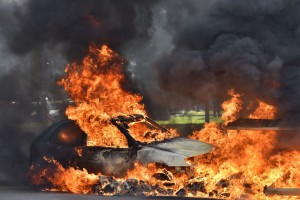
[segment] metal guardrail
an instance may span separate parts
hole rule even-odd
[[[274,195],[291,196],[300,196],[300,188],[277,188],[267,187],[267,185],[264,189],[265,196],[266,195]]]

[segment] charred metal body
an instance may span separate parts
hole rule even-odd
[[[151,126],[164,132],[169,131],[152,120],[142,115],[131,115],[129,116],[120,116],[111,118],[110,122],[118,128],[127,139],[128,148],[121,148],[94,146],[87,146],[87,135],[78,127],[74,121],[68,120],[61,121],[54,124],[41,133],[32,143],[30,153],[30,161],[33,163],[45,163],[44,157],[52,158],[58,161],[64,166],[73,166],[86,169],[90,172],[97,173],[99,172],[106,175],[112,175],[118,177],[125,175],[127,171],[133,167],[135,162],[139,162],[143,164],[147,164],[151,162],[163,163],[169,166],[189,166],[184,159],[191,157],[207,153],[211,151],[213,147],[212,145],[199,141],[186,138],[174,138],[162,141],[150,143],[143,143],[135,140],[131,135],[129,131],[129,123],[144,122]]]
[[[111,176],[120,177],[124,176],[127,171],[133,167],[136,160],[136,150],[132,148],[109,148],[93,146],[86,146],[82,148],[82,156],[79,158],[77,163],[80,168],[85,168],[88,172],[99,173]]]

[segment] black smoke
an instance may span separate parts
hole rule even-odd
[[[173,27],[174,16],[168,15],[170,29],[176,28],[176,31],[171,31],[174,48],[156,61],[156,67],[158,74],[158,83],[165,91],[191,100],[195,103],[200,102],[204,104],[207,99],[211,101],[222,101],[229,98],[226,92],[231,88],[243,95],[244,108],[240,113],[240,117],[245,117],[256,108],[247,109],[253,100],[258,99],[276,106],[278,110],[277,118],[282,119],[282,126],[294,127],[295,131],[279,133],[278,142],[281,147],[290,147],[299,149],[299,135],[298,130],[300,118],[300,61],[300,48],[299,40],[300,20],[299,16],[300,2],[293,0],[284,1],[280,0],[246,1],[227,0],[225,1],[214,1],[205,12],[199,13],[190,8],[186,8],[188,15],[183,23],[178,23],[178,19]]]
[[[26,8],[22,8],[16,9],[14,15],[17,20],[18,30],[10,37],[9,46],[14,53],[21,54],[25,54],[46,44],[52,44],[63,43],[65,46],[65,55],[70,59],[80,59],[84,54],[88,47],[92,42],[98,45],[107,44],[117,51],[123,44],[136,37],[147,37],[147,26],[151,20],[151,13],[147,12],[148,8],[157,1],[147,2],[142,2],[135,0],[122,1],[120,0],[106,0],[102,1],[92,0],[83,1],[77,0],[56,0],[52,1],[42,0],[31,0],[26,3]],[[142,17],[141,22],[138,17]]]
[[[299,77],[299,29],[300,21],[299,14],[300,2],[292,0],[284,1],[279,0],[273,1],[243,1],[227,0],[225,1],[215,1],[203,14],[191,11],[187,21],[176,26],[178,30],[173,34],[173,50],[159,58],[156,65],[159,83],[164,89],[193,100],[201,102],[208,98],[212,100],[228,98],[227,91],[232,88],[237,92],[242,94],[246,103],[254,99],[259,99],[280,107],[278,117],[292,121],[299,121],[299,94],[300,88],[298,83]],[[173,16],[167,16],[171,22]]]

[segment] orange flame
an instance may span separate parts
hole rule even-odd
[[[277,133],[273,131],[225,131],[221,125],[215,123],[206,124],[202,130],[194,132],[191,138],[204,141],[215,145],[215,150],[211,153],[187,161],[193,166],[183,171],[174,171],[161,168],[154,164],[150,164],[146,167],[136,163],[134,170],[129,171],[126,178],[133,178],[146,181],[152,184],[157,184],[161,187],[167,187],[161,182],[152,176],[158,172],[171,173],[173,185],[172,192],[196,182],[201,182],[206,189],[185,194],[186,196],[213,197],[235,199],[282,199],[286,197],[272,196],[266,196],[263,192],[264,186],[285,187],[300,187],[300,153],[292,150],[280,151],[276,150],[276,141]],[[122,90],[121,83],[124,78],[122,71],[123,60],[107,46],[103,46],[99,49],[92,45],[89,55],[84,58],[82,63],[72,63],[66,67],[67,76],[60,81],[76,104],[68,108],[66,112],[69,118],[75,120],[88,135],[88,145],[126,146],[126,141],[116,128],[109,124],[109,118],[113,116],[135,114],[145,114],[144,108],[141,103],[142,97]],[[77,193],[90,193],[92,186],[97,183],[97,175],[89,174],[85,171],[72,168],[64,169],[59,163],[50,160],[56,167],[55,173],[49,174],[49,169],[40,170],[42,176],[47,178],[59,190]],[[224,102],[222,106],[224,110],[222,119],[227,123],[236,119],[242,108],[242,95],[230,90],[229,94],[233,99]],[[165,136],[159,132],[145,133],[146,129],[138,124],[132,124],[130,128],[136,138],[142,141],[152,141],[151,136],[157,139],[162,139],[176,135],[176,133]],[[257,110],[248,117],[259,119],[273,119],[276,115],[276,108],[259,100]],[[40,183],[42,179],[36,178],[36,182]],[[147,195],[155,195],[150,191]],[[118,179],[119,182],[125,179]],[[149,140],[146,135],[150,135]]]
[[[98,175],[93,174],[89,174],[85,169],[81,170],[70,167],[66,169],[59,163],[53,159],[45,158],[43,159],[50,164],[46,166],[48,167],[43,167],[33,164],[30,169],[29,175],[33,184],[40,185],[48,183],[52,183],[56,191],[61,191],[70,192],[78,194],[86,194],[91,193],[93,188],[90,186],[97,184],[99,178]],[[47,190],[53,190],[52,188]]]
[[[125,138],[115,126],[111,125],[109,121],[111,117],[121,115],[142,114],[146,116],[143,103],[141,104],[142,97],[140,95],[127,92],[122,89],[121,85],[124,80],[123,69],[124,60],[122,59],[107,46],[103,45],[100,49],[95,46],[91,46],[89,50],[90,54],[85,57],[81,63],[72,63],[66,67],[67,76],[58,83],[63,86],[75,103],[75,106],[69,106],[66,111],[68,118],[76,121],[83,131],[87,133],[88,137],[87,146],[116,146],[123,147],[127,146],[127,142]],[[136,129],[131,132],[135,138],[135,139],[144,141],[145,129]],[[172,137],[178,134],[173,131],[172,134],[157,134],[152,138],[155,140],[160,140]]]
[[[235,93],[233,89],[232,89],[228,91],[228,96],[229,94],[232,98],[231,99],[224,102],[223,103],[221,106],[222,107],[224,111],[222,115],[222,120],[226,121],[224,123],[226,124],[233,121],[237,119],[237,116],[239,112],[242,108],[242,104],[241,95],[236,93]]]
[[[274,131],[250,131],[246,130],[238,131],[232,130],[228,131],[224,130],[216,123],[210,123],[205,125],[203,129],[193,134],[192,138],[208,142],[216,146],[216,148],[212,153],[202,157],[197,157],[196,162],[195,171],[196,177],[200,178],[207,183],[206,189],[210,191],[217,191],[216,197],[220,197],[220,194],[225,193],[230,194],[230,199],[293,199],[292,197],[276,196],[266,196],[263,192],[264,186],[283,187],[300,187],[299,175],[298,171],[300,167],[299,159],[300,153],[292,150],[287,151],[276,151],[276,141],[277,133]],[[274,119],[277,111],[275,107],[259,100],[259,107],[248,117],[258,119]],[[240,95],[231,93],[233,98],[226,102],[224,108],[229,110],[224,111],[226,117],[223,119],[235,120],[236,112],[240,112],[241,106]],[[219,186],[223,184],[223,188]]]
[[[88,137],[87,145],[92,146],[111,146],[120,147],[127,146],[127,142],[125,138],[116,127],[110,124],[110,118],[116,116],[121,115],[142,114],[146,116],[144,107],[141,103],[142,98],[140,95],[127,92],[122,89],[121,84],[124,79],[122,68],[125,61],[104,44],[100,49],[95,46],[91,46],[89,50],[90,54],[83,59],[82,63],[74,63],[67,65],[65,70],[67,75],[58,83],[64,87],[74,101],[74,105],[67,108],[66,113],[69,119],[75,120],[81,128],[87,133]],[[52,183],[57,190],[64,191],[69,191],[75,193],[90,193],[97,176],[93,174],[88,174],[85,169],[81,170],[70,167],[66,169],[55,160],[45,159],[51,165],[40,170],[38,165],[33,164],[30,169],[32,182],[36,184],[41,184],[46,181]],[[166,134],[159,131],[154,131],[146,132],[150,129],[139,123],[134,123],[130,125],[130,131],[135,139],[144,142],[158,141],[179,135],[175,130],[170,130]],[[152,176],[157,170],[156,165],[149,164],[147,168],[136,163],[136,168],[129,172],[127,178],[132,177],[132,173],[138,178],[150,180],[154,183],[154,179]],[[73,179],[78,178],[78,176],[82,176],[78,183]],[[144,176],[138,175],[141,171],[148,175]],[[82,153],[78,147],[77,151],[80,156]],[[117,179],[121,181],[124,179]],[[51,171],[55,173],[49,173]]]
[[[81,64],[73,63],[67,66],[66,70],[67,74],[65,78],[60,81],[59,84],[64,86],[66,90],[74,101],[76,105],[68,107],[66,113],[69,119],[75,120],[79,125],[88,135],[88,146],[126,146],[127,144],[125,139],[121,133],[117,129],[117,128],[109,124],[109,119],[114,116],[120,115],[141,114],[145,115],[144,106],[140,103],[143,98],[139,95],[126,92],[121,88],[121,83],[124,78],[122,71],[122,66],[124,62],[120,57],[105,45],[99,49],[94,46],[90,46],[90,55],[86,56]]]
[[[251,114],[250,113],[249,118],[256,119],[274,119],[277,113],[277,111],[276,107],[267,104],[261,101],[258,101],[259,105],[257,109]]]

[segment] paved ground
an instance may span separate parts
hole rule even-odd
[[[158,199],[167,200],[195,200],[199,199],[204,200],[208,200],[210,199],[202,198],[193,198],[173,197],[131,197],[133,196],[127,197],[107,197],[92,195],[79,195],[66,193],[52,192],[43,192],[35,190],[29,188],[15,187],[7,187],[4,186],[0,187],[0,200],[149,200],[160,200]]]

